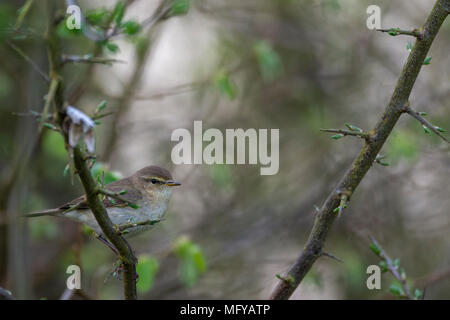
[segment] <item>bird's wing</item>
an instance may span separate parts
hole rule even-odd
[[[127,192],[119,196],[133,203],[138,202],[143,197],[140,191],[132,187],[124,187],[122,183],[116,183],[119,181],[108,184],[105,187],[106,190],[116,193],[119,193],[125,190]],[[89,209],[89,205],[88,207],[85,194],[59,207],[58,209],[65,211],[77,206],[77,210]],[[116,207],[122,207],[127,206],[127,203],[117,199],[112,199],[105,196],[102,200],[105,208]]]

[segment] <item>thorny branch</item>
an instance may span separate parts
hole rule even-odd
[[[408,106],[408,105],[403,108],[404,112],[410,115],[414,118],[420,122],[425,130],[428,129],[435,133],[437,135],[442,139],[448,143],[450,142],[446,137],[440,133],[444,131],[442,129],[433,125],[422,116],[421,117],[420,113],[413,110]]]
[[[423,37],[418,37],[412,49],[400,75],[391,98],[383,114],[375,127],[370,133],[370,141],[366,141],[360,153],[337,186],[328,197],[320,210],[315,217],[314,224],[304,249],[283,278],[292,281],[280,281],[270,296],[271,299],[289,299],[302,280],[318,258],[322,255],[322,250],[329,232],[337,215],[333,211],[341,204],[341,196],[344,191],[349,199],[374,162],[380,150],[403,112],[403,107],[407,105],[410,94],[432,43],[440,28],[450,12],[450,0],[437,0],[423,27]]]

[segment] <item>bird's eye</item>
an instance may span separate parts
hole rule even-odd
[[[159,181],[158,180],[153,178],[154,179],[151,179],[152,184],[157,184]]]

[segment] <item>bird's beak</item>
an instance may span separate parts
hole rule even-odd
[[[180,183],[179,183],[173,180],[167,180],[165,183],[166,185],[171,187],[175,186],[179,186],[182,184]]]

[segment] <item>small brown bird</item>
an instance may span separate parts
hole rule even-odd
[[[182,185],[174,181],[169,171],[163,168],[156,166],[147,166],[137,172],[131,176],[106,185],[104,189],[117,195],[127,202],[115,199],[105,196],[103,202],[109,217],[114,225],[118,227],[126,225],[131,227],[127,228],[128,232],[124,235],[129,237],[151,228],[152,224],[144,224],[147,222],[159,221],[163,216],[167,208],[172,192],[172,187]],[[51,216],[66,217],[85,224],[93,230],[102,240],[104,235],[93,214],[87,204],[85,196],[81,196],[58,208],[27,214],[26,217]]]

